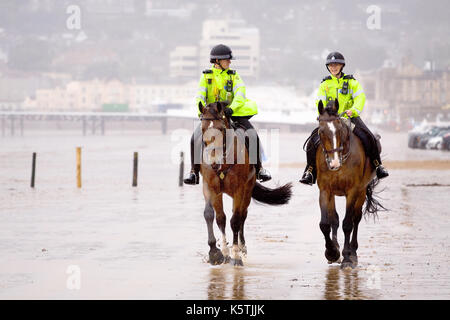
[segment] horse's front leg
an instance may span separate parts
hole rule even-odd
[[[210,264],[215,265],[221,264],[225,260],[223,255],[216,245],[216,239],[214,235],[213,227],[214,217],[214,209],[211,202],[211,195],[209,191],[206,183],[203,184],[203,190],[205,198],[205,202],[204,217],[206,221],[208,234],[208,244],[210,247],[209,256],[209,260]]]
[[[209,200],[205,205],[204,213],[204,217],[206,221],[208,234],[208,245],[210,246],[209,257],[209,262],[213,265],[221,264],[223,262],[224,258],[220,250],[216,246],[216,239],[214,235],[213,227],[214,215],[214,210]]]
[[[228,262],[230,258],[229,256],[229,252],[228,243],[226,237],[226,216],[223,210],[223,204],[222,193],[218,194],[213,194],[211,197],[211,202],[216,213],[216,221],[220,231],[221,231],[222,235],[221,250],[222,254],[224,257],[225,262]]]
[[[248,204],[247,205],[243,205],[245,201],[244,196],[242,192],[237,192],[233,199],[233,215],[230,222],[233,233],[233,243],[231,257],[231,263],[236,266],[243,266],[243,263],[241,253],[243,253],[245,247],[245,252],[246,252],[245,243],[244,232],[243,234],[244,222],[246,217]]]
[[[336,224],[335,217],[337,216],[335,208],[335,201],[334,196],[323,190],[321,190],[320,193],[320,199],[319,197],[321,212],[321,220],[319,225],[322,232],[325,238],[325,256],[329,263],[335,262],[339,260],[340,256],[339,250],[339,246],[337,243],[336,234],[338,222]],[[332,224],[333,226],[333,241],[330,237],[330,233]]]

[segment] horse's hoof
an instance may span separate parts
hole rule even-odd
[[[330,250],[326,249],[325,252],[325,256],[329,263],[332,263],[338,261],[340,257],[340,252],[337,250]]]
[[[209,261],[211,265],[219,265],[223,263],[224,261],[224,257],[221,251],[217,249],[215,250],[211,250],[209,253]]]
[[[243,262],[242,259],[231,259],[231,262],[230,260],[231,265],[236,266],[243,266]]]
[[[225,256],[224,259],[224,263],[230,263],[231,259],[231,257],[229,256]]]
[[[340,269],[346,270],[353,269],[355,268],[354,264],[350,261],[345,261],[343,262],[342,262],[340,267],[342,268]]]
[[[242,248],[240,248],[240,255],[243,261],[246,261],[247,259],[247,248],[245,246]]]
[[[352,255],[351,254],[350,259],[354,267],[356,267],[358,264],[358,257],[356,255]]]

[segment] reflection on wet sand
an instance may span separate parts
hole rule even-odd
[[[245,280],[243,272],[243,270],[235,268],[233,275],[232,300],[233,299],[239,300],[243,300],[247,299],[246,295],[245,294]]]
[[[225,287],[226,289],[225,275],[222,269],[220,268],[211,268],[210,271],[208,289],[208,299],[212,300],[225,299]]]
[[[324,291],[324,299],[329,300],[334,300],[341,299],[340,292],[339,282],[340,272],[340,267],[338,266],[330,266],[327,270],[325,286]]]
[[[361,289],[361,285],[359,275],[360,270],[356,268],[352,270],[341,270],[339,266],[330,266],[327,270],[324,291],[324,299],[329,300],[336,300],[343,299],[347,300],[362,299],[371,299],[367,295],[363,293]],[[341,289],[341,280],[342,278],[343,286],[341,291]]]
[[[244,270],[241,268],[228,268],[225,266],[212,268],[211,267],[210,271],[208,287],[207,293],[208,299],[226,299],[243,300],[247,299],[245,292],[245,279]],[[227,279],[228,277],[232,277],[232,283]]]

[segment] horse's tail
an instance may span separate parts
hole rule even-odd
[[[368,216],[373,216],[374,218],[378,217],[377,213],[379,212],[377,211],[386,211],[387,209],[380,203],[378,199],[375,198],[374,190],[377,185],[378,185],[379,181],[379,179],[375,178],[369,183],[366,189],[366,198],[365,207],[363,213],[363,215]]]
[[[256,183],[252,193],[252,198],[260,202],[271,205],[282,205],[288,203],[292,195],[292,183],[288,183],[280,187],[273,189],[265,187],[256,181]]]

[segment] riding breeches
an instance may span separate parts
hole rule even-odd
[[[351,122],[356,125],[352,132],[361,140],[364,147],[365,152],[368,157],[373,161],[378,161],[379,164],[381,164],[380,156],[377,145],[377,141],[373,133],[369,130],[360,117],[351,118]],[[307,154],[307,168],[304,170],[306,171],[310,165],[313,169],[313,174],[315,178],[316,162],[316,155],[317,149],[320,143],[320,138],[318,132],[318,128],[315,128],[308,139],[306,152]]]
[[[191,151],[191,161],[192,169],[199,170],[202,159],[202,135],[201,124],[199,124],[194,131],[193,135],[191,137],[190,147]],[[241,117],[231,117],[232,120],[239,130],[239,127],[245,131],[252,129],[256,134],[256,138],[257,144],[256,151],[257,149],[256,164],[256,170],[258,171],[261,166],[261,151],[260,153],[261,146],[259,138],[256,131],[252,125],[249,120],[253,116],[245,116]],[[247,137],[245,143],[248,151],[249,149],[249,142]]]
[[[361,141],[364,147],[365,152],[368,157],[373,161],[371,162],[377,161],[380,165],[381,163],[380,155],[377,144],[377,139],[364,123],[360,117],[351,118],[351,122],[356,125],[353,132]]]

